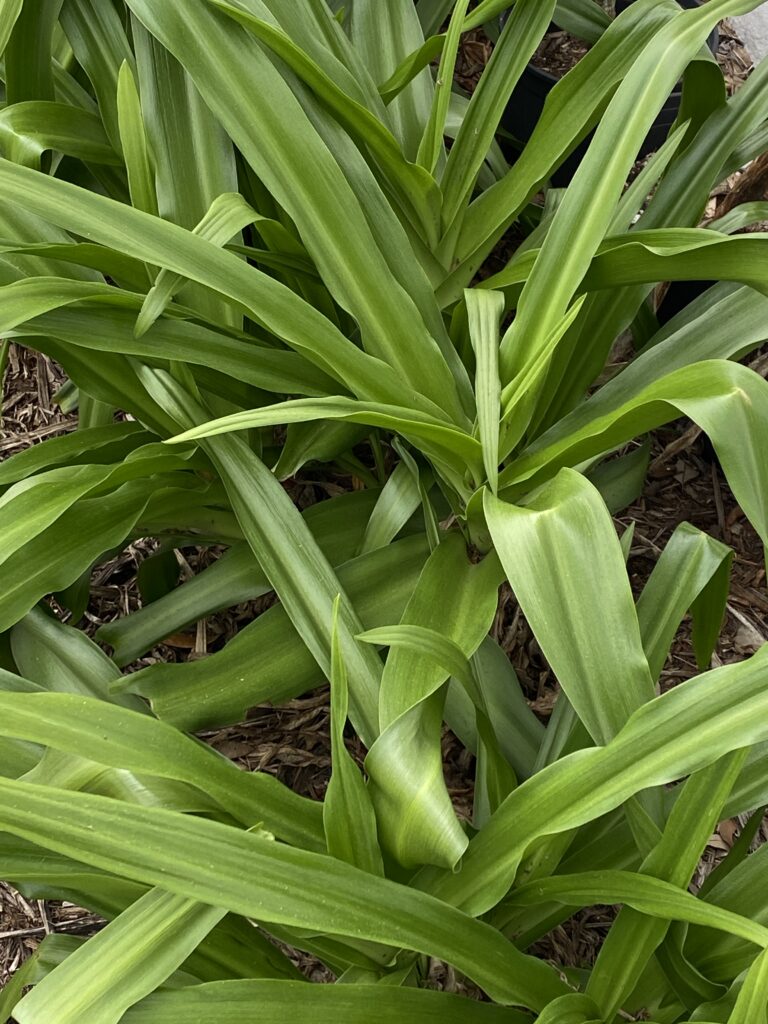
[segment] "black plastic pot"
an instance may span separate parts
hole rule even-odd
[[[663,326],[716,283],[712,280],[706,281],[700,280],[672,281],[656,313],[659,324]]]
[[[559,80],[547,72],[529,65],[524,72],[511,97],[502,120],[502,128],[522,147],[530,138],[543,110],[548,95]],[[680,108],[682,89],[678,88],[670,96],[659,113],[640,150],[638,157],[643,157],[658,149],[664,142]],[[569,184],[585,153],[592,138],[591,133],[564,161],[552,176],[552,183],[559,188]],[[717,49],[720,34],[716,28],[708,39],[708,44],[713,52]],[[699,6],[701,0],[678,0],[681,7],[691,9]],[[626,9],[634,0],[617,0],[616,7],[617,15]],[[502,148],[508,149],[512,146],[501,137]],[[513,158],[514,154],[508,152],[508,157]]]

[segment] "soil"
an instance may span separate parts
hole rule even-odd
[[[559,80],[578,63],[588,51],[590,47],[583,41],[565,31],[557,30],[547,34],[539,45],[531,60],[531,65],[538,69],[546,72]]]

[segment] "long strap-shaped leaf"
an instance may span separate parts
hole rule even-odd
[[[59,1024],[78,1024],[87,1019],[90,1024],[118,1024],[127,1009],[152,992],[175,971],[224,915],[225,911],[155,889],[145,895],[96,936],[78,949],[40,983],[13,1009],[14,1016],[20,1024],[45,1024],[55,1018]]]
[[[252,167],[299,227],[303,241],[336,299],[358,320],[366,349],[390,363],[415,390],[427,396],[456,419],[463,416],[455,379],[410,296],[395,281],[369,227],[364,211],[333,157],[269,55],[237,24],[203,0],[187,0],[159,7],[147,0],[129,0],[128,6],[146,27],[185,67],[207,103]],[[255,115],[261,127],[257,138],[250,129]],[[315,168],[312,176],[302,173],[307,164]],[[203,37],[207,43],[202,50],[197,43]]]
[[[343,92],[328,74],[320,68],[281,30],[223,0],[208,0],[251,31],[289,65],[331,109],[341,124],[364,145],[369,147],[386,172],[388,186],[393,188],[404,209],[433,245],[437,242],[439,192],[428,166],[426,170],[406,161],[396,140],[383,124],[365,107]]]
[[[459,266],[441,291],[441,301],[447,304],[459,297],[486,256],[529,199],[576,144],[598,120],[605,104],[637,56],[638,52],[679,9],[664,0],[635,0],[621,17],[615,20],[597,44],[552,90],[535,130],[519,159],[502,180],[482,194],[468,209],[456,250]]]
[[[531,1019],[528,1014],[456,996],[405,987],[348,984],[310,985],[300,982],[275,983],[259,981],[213,983],[175,992],[159,993],[143,1001],[125,1015],[125,1024],[186,1024],[195,1019],[208,1019],[219,1024],[241,1024],[252,1015],[267,1024],[282,1024],[287,1018],[299,1024],[337,1024],[341,1021],[376,1020],[377,1024],[400,1024],[404,1021],[418,1021],[427,1024],[527,1024]]]
[[[499,330],[503,309],[503,297],[497,292],[488,293],[488,299],[480,289],[465,290],[469,332],[476,360],[475,385],[477,409],[478,431],[483,451],[483,462],[489,485],[494,494],[497,490],[499,460],[499,436],[501,412],[501,384],[499,374]]]
[[[661,30],[634,63],[597,129],[596,135],[553,220],[534,270],[526,285],[515,322],[502,343],[502,376],[508,379],[522,367],[537,358],[549,332],[565,312],[592,257],[608,229],[626,178],[655,116],[683,70],[721,17],[745,12],[755,6],[751,0],[713,0],[703,8],[681,14]]]
[[[155,263],[215,290],[247,310],[254,319],[353,390],[366,397],[397,402],[402,394],[402,378],[382,361],[361,351],[325,318],[286,287],[208,241],[181,228],[72,185],[0,159],[0,180],[6,197],[55,224],[151,263]],[[440,415],[439,407],[412,394],[412,404]]]
[[[363,872],[326,856],[304,852],[222,824],[155,809],[130,807],[108,799],[0,779],[0,824],[8,831],[101,868],[260,920],[413,949],[447,960],[482,986],[495,1000],[540,1009],[564,990],[564,986],[550,966],[520,953],[494,929],[427,895]]]
[[[338,419],[391,429],[414,441],[419,447],[436,450],[440,459],[451,464],[460,476],[467,467],[478,477],[481,451],[478,441],[460,430],[430,416],[413,411],[407,407],[359,402],[341,397],[328,397],[314,400],[294,400],[263,408],[236,413],[195,427],[173,438],[173,443],[185,443],[247,428],[271,425]]]
[[[333,608],[336,597],[341,594],[338,622],[339,643],[350,674],[352,718],[363,741],[370,745],[378,733],[377,708],[382,665],[377,653],[354,640],[362,630],[361,623],[332,568],[291,499],[276,478],[243,440],[228,435],[204,440],[203,446],[219,473],[244,536],[278,595],[288,615],[326,677],[330,679]],[[147,385],[177,422],[188,428],[206,418],[206,411],[167,374],[146,369]]]
[[[262,825],[283,839],[306,848],[320,849],[324,848],[320,807],[298,797],[267,773],[242,773],[212,750],[151,717],[96,699],[60,693],[0,694],[2,713],[1,734],[37,742],[54,749],[76,754],[86,753],[89,758],[99,763],[144,774],[183,781],[207,792],[246,826]]]
[[[762,1024],[768,1017],[768,952],[764,951],[754,962],[748,973],[731,1014],[728,1019],[728,1024]]]
[[[688,885],[744,760],[746,752],[741,751],[724,758],[689,779],[678,796],[660,841],[644,861],[640,872],[659,878],[683,889]],[[588,992],[600,1007],[603,1016],[610,1019],[633,989],[653,953],[667,932],[668,922],[656,917],[644,916],[630,907],[623,907],[601,949],[588,984]]]
[[[21,12],[24,0],[3,0],[0,4],[0,53],[4,52],[15,23]]]
[[[691,609],[693,624],[693,644],[700,670],[707,667],[721,628],[729,586],[732,550],[688,523],[683,523],[673,532],[637,602],[637,611],[641,633],[653,680],[658,680],[675,633],[686,612]]]
[[[348,711],[348,680],[339,645],[337,628],[339,601],[337,597],[334,607],[331,677],[331,735],[332,771],[323,802],[323,820],[329,854],[372,874],[384,875],[383,862],[377,836],[377,826],[375,813],[368,789],[359,769],[345,745],[344,734]]]
[[[623,556],[613,522],[597,490],[579,473],[564,470],[526,506],[513,506],[487,495],[484,509],[495,546],[520,605],[560,683],[578,715],[597,743],[606,743],[616,735],[633,712],[652,699],[655,692],[641,640],[640,631]]]
[[[547,479],[560,466],[578,464],[682,414],[690,416],[710,436],[734,494],[763,540],[768,543],[768,510],[766,506],[768,463],[764,449],[759,440],[768,428],[768,384],[754,372],[740,365],[719,360],[709,360],[679,370],[655,382],[623,395],[619,389],[595,402],[594,411],[588,402],[546,433],[500,476],[500,490],[505,498],[526,491]]]
[[[606,747],[577,751],[543,770],[514,791],[467,848],[460,874],[447,876],[424,871],[422,885],[440,896],[479,914],[494,905],[510,887],[525,850],[537,837],[564,832],[613,809],[641,790],[675,780],[710,764],[728,752],[763,741],[768,735],[768,647],[749,660],[705,673],[643,706]],[[519,834],[519,821],[526,820],[526,834]]]
[[[450,152],[442,185],[444,193],[443,222],[444,230],[448,230],[460,215],[464,204],[469,200],[478,174],[491,145],[502,114],[515,86],[548,26],[554,9],[554,0],[518,0],[513,9],[471,100],[457,138]]]
[[[459,824],[442,775],[441,729],[445,696],[442,686],[451,671],[426,652],[396,646],[390,651],[382,679],[379,703],[380,734],[365,760],[382,840],[401,864],[411,866],[428,863],[454,867],[468,841]],[[446,537],[429,558],[400,623],[433,628],[455,642],[470,657],[486,635],[496,609],[500,569],[494,555],[475,566],[468,559],[462,535],[456,534]]]

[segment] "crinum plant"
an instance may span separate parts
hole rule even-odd
[[[714,0],[685,13],[671,0],[639,0],[607,25],[595,3],[517,0],[472,98],[451,89],[461,34],[497,16],[509,2],[318,0],[13,0],[0,4],[6,106],[0,112],[0,323],[4,337],[59,361],[79,404],[79,429],[18,454],[0,466],[3,660],[0,700],[0,875],[31,896],[71,899],[107,917],[108,927],[85,942],[51,936],[0,996],[0,1012],[24,1024],[268,1020],[484,1022],[765,1021],[768,996],[766,849],[746,856],[768,794],[768,656],[706,671],[722,620],[732,552],[686,523],[677,528],[636,602],[624,567],[631,536],[618,537],[610,515],[641,490],[648,451],[629,442],[684,414],[709,434],[736,499],[766,542],[768,384],[736,360],[766,340],[768,238],[736,231],[767,216],[757,203],[699,228],[712,186],[765,150],[768,67],[758,69],[732,99],[702,43],[720,18],[754,9],[757,0]],[[191,734],[241,719],[251,705],[296,696],[329,680],[333,773],[322,805],[263,773],[242,773]],[[227,553],[187,583],[99,631],[113,656],[37,604],[50,593],[78,620],[93,565],[141,536],[163,548],[224,545]],[[552,20],[593,26],[594,46],[553,91],[536,131],[510,168],[493,139],[509,95]],[[547,728],[530,711],[506,654],[489,633],[506,579],[560,685]],[[272,590],[280,600],[205,660],[120,672],[175,629]],[[592,968],[579,970],[538,959],[527,950],[578,908],[622,905]],[[445,722],[477,758],[473,822],[459,821],[443,780],[440,737]],[[366,486],[299,511],[283,483],[309,463],[327,477],[352,466]],[[687,888],[716,821],[755,810],[750,827],[697,895]],[[689,609],[701,674],[660,697],[656,686],[675,632]],[[655,115],[682,75],[683,108],[668,141],[627,187],[636,155]],[[692,278],[719,282],[662,329],[651,304],[656,282]],[[427,958],[443,959],[485,993],[487,1002],[425,989]],[[309,985],[274,940],[311,953],[335,973],[336,985]],[[570,187],[547,189],[551,173],[593,128],[596,134]],[[598,387],[617,338],[633,335],[635,357]],[[478,273],[507,232],[517,241],[504,268],[476,283]],[[343,743],[347,719],[367,748],[364,776]]]

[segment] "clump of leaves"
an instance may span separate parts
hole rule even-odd
[[[603,461],[655,427],[685,414],[709,434],[737,501],[766,543],[768,383],[735,360],[765,340],[766,235],[732,233],[767,216],[760,203],[698,228],[712,186],[764,150],[767,64],[728,100],[721,73],[700,47],[719,19],[755,8],[757,0],[715,0],[685,13],[671,0],[639,0],[606,27],[582,61],[555,87],[533,135],[511,167],[493,140],[507,100],[551,21],[594,17],[594,4],[517,0],[471,100],[450,88],[461,36],[508,7],[508,1],[326,4],[323,0],[17,1],[0,5],[6,105],[0,113],[0,325],[3,335],[58,359],[79,394],[81,429],[25,451],[1,465],[0,625],[9,643],[0,680],[0,875],[33,896],[74,899],[111,923],[86,943],[50,937],[0,998],[21,1024],[311,1019],[583,1022],[651,1018],[658,1023],[765,1020],[768,983],[764,850],[748,856],[749,832],[697,896],[687,888],[715,822],[768,803],[767,653],[706,672],[723,617],[731,551],[686,523],[677,529],[636,602],[611,516],[641,491],[648,446]],[[306,799],[264,773],[243,774],[189,734],[240,719],[251,705],[296,696],[330,680],[333,774],[324,804]],[[228,553],[195,578],[100,631],[113,656],[37,605],[53,592],[64,607],[80,608],[92,565],[140,536],[172,546],[226,545]],[[490,635],[501,581],[507,580],[561,686],[547,728],[532,714],[505,653]],[[123,668],[186,623],[273,590],[280,600],[210,658],[120,675]],[[581,907],[622,905],[593,968],[579,970],[534,958],[528,947]],[[478,759],[473,823],[458,820],[443,778],[440,739],[444,721]],[[281,483],[309,464],[325,479],[352,465],[368,485],[300,512]],[[690,610],[700,675],[661,697],[656,684],[678,624]],[[683,75],[681,118],[663,147],[627,188],[636,155],[656,114]],[[649,299],[658,280],[719,281],[661,330]],[[428,956],[446,961],[486,992],[485,1003],[422,988]],[[311,952],[337,975],[337,985],[310,986],[271,940]],[[565,192],[546,188],[553,170],[595,128],[587,156]],[[637,352],[622,371],[597,388],[617,338],[631,330]],[[522,242],[497,274],[475,279],[510,228]],[[368,750],[363,776],[343,746],[347,718]]]

